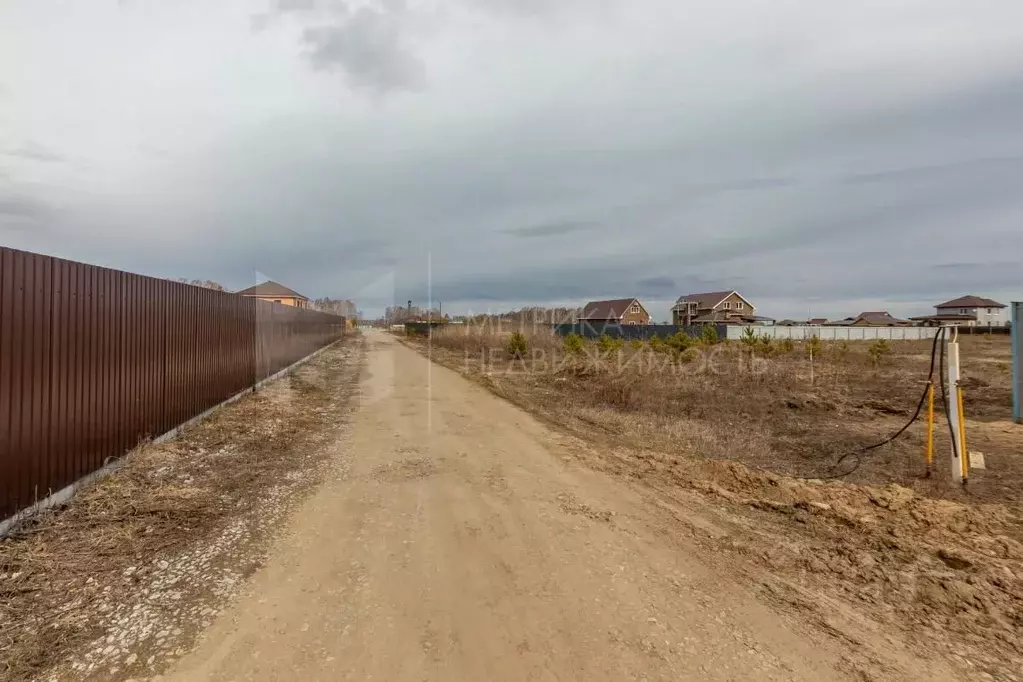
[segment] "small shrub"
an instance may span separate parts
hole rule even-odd
[[[885,339],[878,339],[869,346],[868,351],[872,364],[879,365],[887,356],[891,354],[891,346]]]
[[[690,347],[679,353],[678,358],[679,362],[683,364],[689,364],[698,360],[700,356],[700,353],[698,349],[694,347]]]
[[[528,341],[523,333],[517,331],[512,334],[507,343],[506,350],[513,358],[519,359],[525,356],[528,349]]]
[[[775,350],[772,339],[769,335],[765,334],[758,339],[757,349],[763,356],[772,356]]]
[[[706,345],[713,345],[718,343],[719,339],[715,325],[706,324],[701,331],[700,341]]]
[[[584,340],[581,336],[574,333],[569,333],[564,339],[563,345],[565,352],[574,355],[581,354],[585,348],[585,344]]]
[[[822,348],[820,340],[816,335],[813,335],[806,344],[807,353],[814,357],[821,356]]]
[[[602,334],[598,340],[598,344],[601,350],[607,353],[615,352],[624,346],[624,340],[620,338],[614,338],[606,334]]]
[[[649,340],[649,346],[652,351],[657,352],[665,352],[668,348],[664,341],[655,333]]]
[[[634,339],[630,342],[630,346],[637,351],[642,350],[644,346],[644,342],[640,339]]]
[[[676,353],[681,353],[687,350],[696,344],[696,340],[689,336],[684,331],[680,331],[669,338],[666,343],[668,347]]]
[[[745,346],[751,350],[755,349],[755,348],[759,342],[755,330],[751,327],[744,327],[740,340]]]
[[[834,354],[836,358],[843,360],[848,357],[850,350],[848,342],[844,340],[842,340],[835,343],[833,347]]]
[[[780,340],[778,344],[778,348],[779,352],[786,353],[790,353],[794,350],[795,346],[794,342],[789,338],[785,338]]]

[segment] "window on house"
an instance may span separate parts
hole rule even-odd
[[[272,302],[277,303],[282,303],[282,300],[280,299],[276,299]]]
[[[968,314],[968,310],[965,308],[961,308],[959,312],[964,315],[967,314]]]
[[[730,310],[732,305],[731,302],[726,302],[723,304],[723,308],[726,310]]]
[[[992,310],[991,308],[987,308],[986,311],[986,312],[989,316],[992,312]]]
[[[741,302],[737,302],[736,305],[736,309],[739,310],[743,310],[744,308],[744,304]]]
[[[630,309],[630,313],[637,314],[640,312],[640,306],[637,304],[633,304]]]

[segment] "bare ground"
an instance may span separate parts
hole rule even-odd
[[[849,643],[862,676],[887,678],[864,631],[907,640],[916,649],[943,657],[967,679],[1023,679],[1023,531],[1019,489],[1023,428],[1008,423],[1002,386],[1004,341],[975,340],[964,344],[971,448],[986,450],[990,469],[974,476],[969,493],[953,488],[947,480],[947,442],[939,432],[935,475],[924,478],[922,428],[914,427],[907,437],[865,459],[850,478],[863,483],[796,478],[790,474],[822,475],[843,451],[878,440],[905,423],[920,392],[912,373],[930,358],[912,349],[900,349],[903,362],[880,368],[864,365],[817,367],[817,383],[811,388],[806,376],[792,377],[791,364],[773,368],[776,381],[694,376],[679,382],[602,372],[590,363],[548,366],[548,371],[527,371],[527,364],[505,358],[480,362],[478,353],[413,342],[421,351],[529,411],[579,443],[575,455],[583,464],[639,486],[678,521],[679,527],[707,548],[707,561],[744,572],[767,600]],[[632,394],[646,390],[657,397],[652,401]],[[664,401],[677,413],[665,414]]]
[[[172,680],[296,679],[919,680],[1019,679],[1023,557],[1019,519],[1012,504],[932,497],[905,487],[817,481],[758,471],[722,456],[743,446],[775,447],[753,430],[713,430],[695,414],[675,425],[674,437],[689,434],[688,448],[707,447],[718,459],[674,447],[656,431],[646,442],[620,437],[670,420],[594,399],[595,390],[617,401],[624,393],[585,375],[539,377],[473,371],[458,353],[433,355],[471,379],[429,361],[385,335],[373,333],[355,414],[346,414],[356,362],[323,356],[249,412],[222,411],[230,432],[195,430],[164,460],[135,457],[141,472],[106,479],[115,489],[90,506],[88,493],[4,549],[3,608],[5,679],[139,679],[157,674]],[[194,487],[206,504],[193,504]]]
[[[360,409],[354,419],[349,452],[338,471],[301,507],[270,559],[235,605],[221,613],[196,650],[182,659],[167,677],[172,680],[294,679],[479,680],[569,679],[584,680],[864,680],[964,679],[969,676],[939,658],[915,653],[900,633],[859,620],[854,611],[837,608],[822,615],[794,609],[791,584],[722,547],[748,537],[734,529],[745,520],[717,495],[709,502],[690,488],[672,487],[678,495],[666,496],[592,466],[599,462],[587,443],[554,431],[521,410],[381,334],[374,334]]]
[[[153,675],[183,652],[251,574],[263,565],[272,531],[333,464],[333,451],[344,432],[361,361],[362,342],[350,339],[327,350],[296,371],[223,409],[166,444],[141,446],[120,470],[81,491],[66,507],[48,511],[0,543],[0,680],[55,679],[113,679]]]

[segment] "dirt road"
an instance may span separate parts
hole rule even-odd
[[[338,454],[337,471],[292,519],[266,566],[252,577],[249,593],[220,615],[194,650],[166,676],[174,680],[312,679],[393,680],[771,680],[850,679],[854,676],[842,645],[760,602],[747,585],[701,559],[698,548],[672,532],[663,512],[633,488],[575,464],[566,441],[518,409],[379,333],[374,335],[351,439]]]

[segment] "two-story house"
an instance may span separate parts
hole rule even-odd
[[[937,315],[950,314],[967,315],[972,317],[973,321],[967,321],[967,326],[1006,326],[1010,323],[1007,306],[991,299],[971,295],[967,295],[935,306]]]
[[[587,302],[578,320],[582,322],[616,323],[622,325],[650,325],[650,315],[639,301],[635,298],[619,299]]]
[[[735,290],[691,294],[680,297],[672,308],[672,322],[676,325],[705,324],[741,324],[756,321],[755,306]]]
[[[1007,306],[994,300],[972,295],[967,295],[936,305],[936,314],[911,318],[915,322],[931,326],[941,325],[964,326],[984,326],[1003,327],[1010,324],[1010,320]]]

